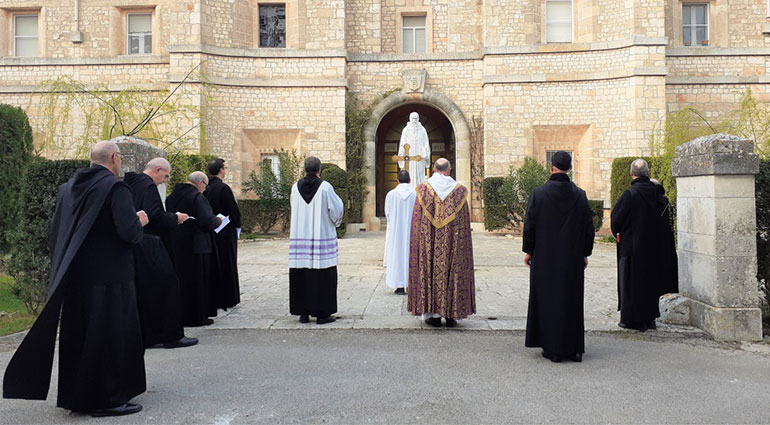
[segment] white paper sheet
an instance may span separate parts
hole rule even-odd
[[[216,216],[223,220],[219,227],[218,227],[214,230],[217,234],[218,233],[230,222],[229,216],[225,216],[220,213]]]

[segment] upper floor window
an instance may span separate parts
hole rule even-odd
[[[573,9],[571,0],[546,0],[546,42],[557,42],[568,43],[573,41]]]
[[[682,14],[683,34],[683,44],[687,46],[709,45],[709,31],[708,8],[708,4],[683,4]]]
[[[14,15],[13,27],[14,41],[14,56],[23,57],[34,57],[39,55],[38,42],[38,15],[20,15]]]
[[[152,54],[152,13],[127,14],[127,53],[130,55],[135,55]]]
[[[427,51],[426,22],[426,16],[402,16],[402,53],[423,53]]]
[[[259,5],[259,47],[280,48],[286,47],[286,9],[285,4],[271,4],[269,5]]]

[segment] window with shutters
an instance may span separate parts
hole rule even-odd
[[[573,9],[572,0],[546,0],[546,42],[551,43],[571,43],[573,40]]]

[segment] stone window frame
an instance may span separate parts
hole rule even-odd
[[[160,16],[156,5],[138,5],[136,6],[120,6],[114,7],[111,14],[110,31],[110,54],[113,56],[157,56],[161,55],[162,40],[162,28]],[[151,14],[152,24],[152,39],[151,54],[129,54],[128,49],[128,15],[135,14]]]
[[[574,43],[576,38],[576,19],[577,15],[576,10],[576,0],[542,0],[542,17],[541,21],[543,30],[541,42],[544,44],[551,44],[564,43],[562,44]],[[548,41],[548,25],[549,23],[547,13],[548,3],[551,1],[570,1],[571,7],[571,37],[570,41],[553,41],[555,42]]]
[[[711,21],[710,16],[712,8],[708,1],[683,1],[681,7],[682,18],[678,27],[682,36],[682,43],[685,47],[708,46],[710,42]],[[684,27],[684,8],[688,6],[703,6],[706,8],[705,13],[705,19],[706,37],[704,41],[705,43],[698,44],[696,39],[695,44],[689,45],[684,44],[684,39],[683,35]],[[695,31],[698,24],[694,22],[691,22],[691,31]]]
[[[45,57],[47,52],[46,46],[45,15],[43,7],[32,8],[26,7],[24,8],[0,8],[0,28],[6,27],[4,31],[0,31],[0,57],[15,57],[15,16],[34,15],[38,16],[38,53],[35,57]],[[34,57],[25,57],[31,59]]]
[[[434,40],[433,33],[433,8],[430,6],[412,6],[408,7],[397,7],[395,12],[396,20],[396,51],[400,54],[407,54],[411,55],[416,53],[403,53],[403,17],[414,16],[425,16],[426,20],[425,24],[426,32],[426,53],[432,53]]]

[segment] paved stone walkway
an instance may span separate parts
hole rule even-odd
[[[335,323],[323,325],[324,328],[419,328],[427,326],[406,310],[406,296],[396,295],[385,283],[385,270],[382,264],[384,248],[384,232],[361,232],[348,235],[339,241],[340,256],[338,290],[338,316],[342,318]],[[529,273],[523,262],[520,238],[475,231],[473,236],[476,277],[477,314],[458,323],[464,329],[518,330],[525,328],[529,287]],[[297,317],[288,315],[288,239],[246,241],[239,245],[239,268],[241,279],[242,302],[239,306],[221,314],[209,328],[218,329],[288,329],[316,327],[316,324],[299,324]],[[618,330],[615,246],[597,242],[586,273],[585,306],[586,329],[591,330]]]

